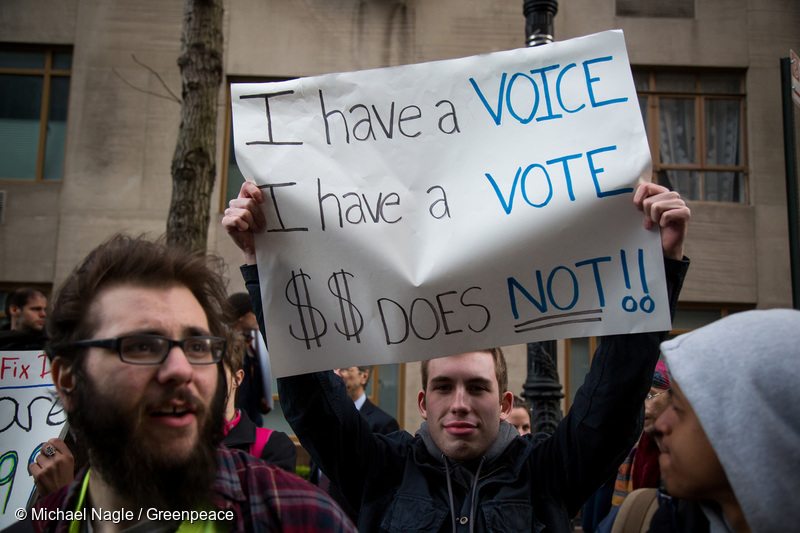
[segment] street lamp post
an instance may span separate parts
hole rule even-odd
[[[524,0],[523,5],[523,12],[526,19],[526,46],[537,46],[550,43],[554,40],[554,28],[553,21],[558,9],[558,0]]]
[[[531,406],[532,430],[534,434],[549,434],[554,432],[562,417],[560,402],[563,397],[557,369],[557,346],[555,341],[531,342],[527,346],[527,377],[523,387],[523,395]],[[523,0],[523,10],[526,20],[525,34],[527,46],[537,46],[550,43],[554,38],[554,28],[553,21],[558,8],[558,0]]]

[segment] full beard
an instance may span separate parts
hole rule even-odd
[[[94,383],[83,374],[75,390],[75,407],[67,416],[79,446],[87,446],[91,466],[125,500],[143,508],[155,508],[163,510],[191,510],[208,501],[216,472],[216,449],[222,439],[223,417],[225,402],[225,376],[220,372],[217,388],[208,409],[204,408],[201,402],[193,401],[198,422],[198,436],[196,444],[185,459],[177,460],[154,447],[142,428],[137,426],[135,412],[128,412],[116,405],[113,399],[100,393]],[[186,395],[177,392],[165,395],[191,401]]]

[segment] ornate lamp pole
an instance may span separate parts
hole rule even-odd
[[[563,397],[557,369],[557,345],[555,341],[533,342],[527,345],[527,379],[523,386],[523,395],[531,405],[532,430],[534,434],[539,433],[549,434],[553,432],[562,417],[560,401]],[[526,20],[525,34],[526,38],[526,46],[537,46],[550,43],[554,38],[554,28],[553,21],[558,8],[558,0],[523,0],[523,10]]]
[[[553,21],[558,9],[558,0],[523,0],[523,12],[526,19],[526,46],[536,46],[551,43],[554,39],[554,28]]]

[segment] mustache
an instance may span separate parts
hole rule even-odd
[[[192,410],[197,412],[206,410],[200,398],[189,390],[185,385],[179,388],[166,391],[160,391],[153,397],[148,398],[146,405],[147,408],[159,407],[176,401],[187,406]]]

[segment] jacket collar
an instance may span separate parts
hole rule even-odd
[[[239,410],[241,415],[237,424],[230,428],[222,443],[229,447],[236,447],[244,445],[249,445],[255,442],[256,426],[249,417],[243,410]]]

